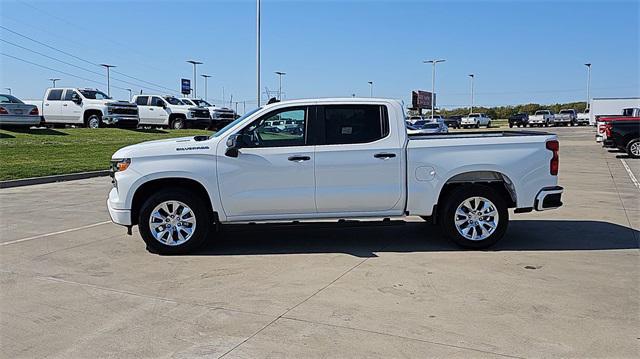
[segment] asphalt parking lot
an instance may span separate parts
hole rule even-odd
[[[92,357],[224,357],[229,358],[308,357],[638,357],[640,317],[638,244],[640,224],[640,189],[632,178],[640,178],[640,160],[626,158],[626,154],[604,149],[594,142],[593,127],[548,129],[559,134],[561,146],[560,184],[565,187],[564,207],[555,211],[514,215],[505,239],[490,251],[462,251],[439,236],[437,229],[414,217],[405,222],[373,223],[363,225],[320,223],[308,226],[258,225],[228,226],[197,255],[170,257],[149,254],[137,233],[127,237],[124,228],[111,224],[104,203],[111,185],[108,177],[0,190],[0,351],[4,358],[29,357],[87,358]]]

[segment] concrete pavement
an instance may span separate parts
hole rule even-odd
[[[561,146],[560,184],[565,187],[564,207],[555,211],[514,215],[505,239],[490,251],[463,251],[441,238],[436,229],[417,218],[386,224],[350,225],[325,223],[308,226],[276,225],[229,226],[195,256],[165,257],[148,253],[138,234],[126,237],[124,228],[109,224],[104,201],[111,184],[104,178],[0,190],[0,357],[32,357],[86,358],[91,357],[223,357],[227,358],[318,357],[637,357],[640,310],[638,271],[638,230],[640,226],[640,192],[622,161],[639,178],[640,161],[603,149],[593,141],[592,127],[549,129],[560,134]]]

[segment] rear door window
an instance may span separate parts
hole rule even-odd
[[[148,96],[138,96],[136,99],[136,104],[139,105],[143,105],[141,106],[147,105],[148,101]]]
[[[375,105],[329,105],[324,107],[324,144],[352,144],[372,142],[386,137],[389,133],[389,128],[388,119],[385,106]]]
[[[48,96],[47,99],[48,100],[53,101],[57,101],[61,100],[63,91],[62,89],[55,89],[50,91]]]

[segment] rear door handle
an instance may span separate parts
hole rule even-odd
[[[378,153],[373,156],[376,158],[377,158],[381,159],[386,160],[390,158],[396,157],[396,154],[390,153]]]
[[[299,162],[307,161],[311,159],[309,156],[290,156],[292,157],[288,157],[289,162],[290,161]]]

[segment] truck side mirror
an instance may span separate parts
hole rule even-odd
[[[226,143],[227,147],[225,155],[229,157],[238,157],[239,153],[239,149],[246,147],[246,144],[250,142],[249,136],[245,134],[233,134],[228,138]]]
[[[77,93],[74,93],[71,98],[71,101],[77,104],[81,104],[82,102],[82,100]]]

